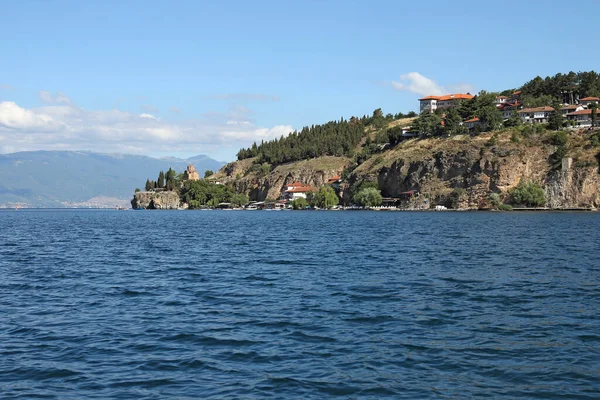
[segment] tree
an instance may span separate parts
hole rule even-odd
[[[494,104],[484,106],[477,111],[477,115],[479,119],[479,124],[480,130],[484,132],[488,131],[492,131],[497,129],[501,126],[502,122],[502,114]]]
[[[292,208],[295,210],[305,210],[308,205],[307,199],[300,197],[292,201]]]
[[[204,177],[205,179],[214,174],[215,173],[211,170],[206,170],[204,173]],[[253,145],[256,146],[256,144]]]
[[[553,110],[550,114],[548,122],[548,128],[556,131],[562,127],[564,118],[560,109],[560,105],[557,101],[553,106]]]
[[[457,108],[453,107],[446,111],[446,113],[443,119],[444,123],[444,127],[443,128],[446,133],[451,134],[455,134],[453,135],[464,133],[466,129],[461,123],[462,119],[459,113]]]
[[[141,191],[141,189],[140,188],[136,188],[135,191],[135,193],[137,193]]]
[[[378,182],[372,181],[361,181],[359,182],[355,182],[355,184],[351,186],[350,191],[351,196],[353,199],[355,195],[364,189],[369,188],[374,188],[379,191],[379,187]]]
[[[540,107],[545,106],[550,106],[557,102],[557,98],[549,95],[541,95],[536,97],[530,96],[524,95],[526,96],[522,96],[522,103],[525,107],[530,108]]]
[[[384,116],[381,108],[379,108],[375,110],[374,109],[371,121],[372,126],[376,128],[377,129],[382,129],[385,124],[385,118]]]
[[[153,188],[153,184],[152,183],[149,179],[147,179],[145,185],[145,190],[148,191],[152,189]]]
[[[588,105],[588,108],[591,109],[591,121],[592,127],[594,127],[596,126],[597,118],[597,114],[598,104],[596,103],[590,103],[592,104]]]
[[[176,173],[172,168],[169,168],[169,169],[165,175],[165,179],[166,183],[165,186],[166,190],[170,191],[175,190],[177,186],[176,183],[175,178],[177,174]]]
[[[412,126],[413,130],[418,131],[420,135],[426,136],[428,137],[432,136],[436,136],[443,132],[441,122],[442,122],[441,118],[437,115],[433,113],[424,112],[415,120]]]
[[[317,192],[312,194],[311,199],[311,205],[321,208],[328,208],[336,205],[339,203],[339,199],[334,190],[331,186],[322,186]]]
[[[372,207],[380,205],[382,202],[382,198],[381,194],[379,190],[372,187],[367,188],[363,189],[357,193],[354,197],[354,201],[359,204],[365,207]]]
[[[248,203],[248,198],[245,194],[239,193],[240,194],[237,193],[233,195],[232,194],[230,202],[234,205],[239,206],[240,206],[244,205]]]
[[[157,182],[157,187],[160,188],[164,188],[165,184],[165,176],[163,171],[161,170],[159,173],[158,179]]]
[[[532,182],[527,182],[521,181],[517,187],[513,189],[510,193],[511,198],[514,204],[523,205],[530,207],[537,207],[545,205],[547,200],[545,194],[544,189],[539,185]]]

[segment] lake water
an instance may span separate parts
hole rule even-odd
[[[330,398],[444,399],[448,398],[599,399],[600,391],[600,213],[370,212],[178,211],[0,210],[0,399],[73,399]]]

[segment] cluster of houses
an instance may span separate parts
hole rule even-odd
[[[495,103],[501,113],[504,120],[509,119],[515,111],[524,123],[544,123],[548,122],[550,115],[554,108],[547,106],[532,108],[524,108],[521,103],[520,98],[521,91],[515,91],[511,97],[504,96],[500,95],[496,97]],[[564,117],[578,127],[590,127],[592,124],[592,111],[589,105],[600,102],[600,98],[596,97],[586,97],[579,99],[571,99],[573,104],[568,103],[561,106],[561,111]],[[461,100],[472,99],[474,96],[469,93],[463,94],[458,93],[439,96],[427,96],[419,99],[421,113],[426,112],[432,113],[438,110],[446,109],[457,106]],[[479,118],[476,117],[462,122],[469,130],[473,130],[479,122]]]

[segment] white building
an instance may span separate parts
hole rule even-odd
[[[295,182],[290,184],[286,185],[282,195],[283,199],[286,200],[292,201],[298,198],[306,198],[308,193],[317,190],[309,185],[297,182]]]
[[[505,120],[511,117],[511,116],[513,112],[518,110],[521,105],[521,104],[518,100],[512,101],[514,102],[507,101],[499,105],[498,104],[498,109],[501,111],[503,119]]]
[[[472,99],[474,96],[468,93],[466,94],[451,94],[440,96],[427,96],[423,98],[419,99],[420,103],[420,112],[428,112],[432,113],[436,111],[434,110],[448,108],[456,106],[460,100],[465,100]]]
[[[498,106],[503,104],[507,102],[510,99],[506,96],[500,95],[495,97],[495,104]]]
[[[584,127],[588,127],[592,125],[592,121],[591,117],[592,111],[591,109],[584,109],[567,114],[567,120],[571,120],[576,122],[577,126]]]
[[[528,108],[517,111],[524,123],[544,123],[548,122],[549,117],[551,113],[554,109],[548,106],[542,106],[544,107]]]

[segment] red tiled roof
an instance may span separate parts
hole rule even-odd
[[[310,185],[298,182],[293,182],[295,183],[288,184],[285,186],[292,187],[310,187]]]
[[[304,193],[308,192],[313,191],[316,189],[310,186],[306,186],[304,187],[296,187],[285,191],[285,193]]]
[[[578,111],[577,111],[567,114],[567,116],[576,115],[591,115],[592,111],[591,109],[586,109]]]
[[[503,109],[509,107],[516,107],[520,106],[520,103],[517,101],[513,102],[515,103],[507,102],[506,102],[497,106],[501,109]]]
[[[464,121],[464,123],[471,123],[478,122],[479,120],[479,118],[478,117],[474,117],[474,118],[467,120]]]
[[[521,91],[519,90],[512,93],[515,95],[520,95],[521,93]]]
[[[435,96],[427,96],[423,98],[419,99],[420,101],[425,100],[434,100],[443,101],[457,99],[471,99],[475,96],[468,94],[447,94],[449,95]]]
[[[561,107],[561,110],[576,109],[581,106],[579,105],[573,104],[575,105],[569,105]]]
[[[418,99],[418,100],[422,101],[423,100],[439,100],[440,96],[426,96],[426,97]]]
[[[508,99],[508,97],[506,96],[501,95],[496,97],[498,99]]]
[[[543,106],[543,107],[530,108],[526,109],[518,110],[519,113],[523,113],[540,112],[549,112],[555,110],[551,107],[547,106]]]
[[[600,101],[600,98],[598,97],[587,97],[580,99],[580,101]]]

